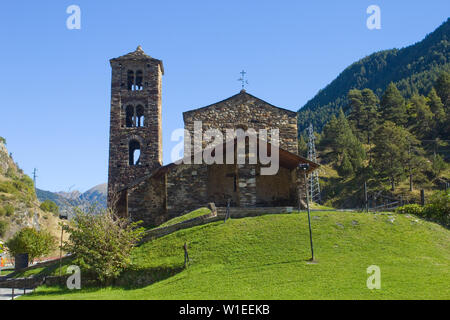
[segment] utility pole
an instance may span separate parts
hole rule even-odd
[[[306,193],[307,207],[308,218],[309,232],[310,238],[311,256],[312,256],[310,260],[311,262],[315,262],[314,256],[314,252],[312,235],[311,222],[310,214],[309,195],[308,188],[307,185],[305,189]],[[304,177],[306,183],[307,180],[307,172],[309,168],[309,164],[300,164],[299,167],[304,173]]]
[[[369,210],[368,203],[368,198],[367,187],[367,183],[368,182],[364,181],[364,190],[365,206],[365,210],[367,214]]]
[[[37,174],[37,170],[38,169],[34,168],[33,173],[33,179],[35,190],[36,188],[36,178],[38,177]]]
[[[308,187],[310,190],[310,197],[311,201],[315,201],[319,203],[321,200],[320,188],[318,170],[314,170],[309,177],[308,183]],[[308,129],[308,160],[317,163],[316,151],[315,146],[315,137],[312,122]]]
[[[411,159],[411,140],[410,142],[408,138],[409,147],[408,150],[408,158],[409,176],[409,191],[412,192],[413,190],[413,181],[412,176]]]

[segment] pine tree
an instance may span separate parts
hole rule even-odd
[[[339,167],[346,156],[351,165],[353,172],[355,172],[362,167],[365,156],[365,152],[361,143],[355,135],[354,135],[350,125],[341,108],[337,119],[334,115],[324,128],[323,137],[322,142],[332,149],[330,154],[335,164]]]
[[[434,125],[433,114],[430,109],[424,96],[415,94],[410,100],[409,105],[412,112],[412,131],[419,137],[425,139],[430,138],[433,130]]]
[[[434,87],[438,96],[440,97],[442,103],[444,104],[445,110],[448,114],[450,106],[450,73],[446,72],[442,72],[437,79]]]
[[[349,91],[348,97],[350,110],[349,119],[355,129],[357,135],[361,141],[365,141],[369,144],[377,125],[378,117],[378,106],[379,100],[372,90],[368,89],[358,90],[354,89]]]
[[[391,184],[391,189],[395,191],[395,184],[405,172],[405,167],[408,160],[408,155],[409,145],[408,138],[410,135],[407,130],[399,126],[396,126],[392,121],[386,121],[380,126],[375,135],[375,147],[373,150],[374,166],[382,178],[387,178]]]
[[[444,110],[444,106],[440,98],[437,94],[435,89],[433,87],[429,93],[427,99],[428,99],[427,104],[433,114],[434,118],[432,138],[437,138],[441,133],[444,127],[446,119],[446,115]]]
[[[340,164],[337,168],[338,173],[340,176],[347,177],[354,173],[354,169],[351,162],[350,162],[348,154],[345,152],[344,151],[343,156]]]
[[[391,121],[399,125],[405,125],[407,121],[407,117],[405,101],[399,90],[397,88],[394,83],[390,83],[387,88],[382,97],[380,103],[380,107],[381,115],[384,121]]]
[[[305,140],[303,135],[300,135],[300,138],[298,142],[298,146],[299,154],[304,157],[308,156],[307,155],[307,151],[308,149],[307,144]]]

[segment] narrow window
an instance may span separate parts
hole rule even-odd
[[[133,127],[134,125],[134,106],[130,105],[129,104],[126,108],[126,127]]]
[[[140,143],[136,140],[131,140],[129,143],[129,165],[132,166],[140,165],[140,155],[141,157]]]
[[[144,127],[144,109],[142,105],[138,105],[136,108],[136,127]]]
[[[127,88],[129,91],[134,90],[134,72],[132,70],[128,70],[127,75]]]
[[[135,82],[136,89],[134,90],[143,90],[143,72],[140,70],[139,69],[136,73],[136,77]]]

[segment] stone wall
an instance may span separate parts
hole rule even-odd
[[[112,193],[141,177],[149,174],[162,164],[162,127],[161,116],[162,112],[161,83],[163,71],[162,62],[147,55],[139,47],[136,51],[110,61],[112,69],[111,96],[110,125],[108,193],[110,202]],[[126,127],[126,109],[129,105],[134,107],[141,106],[143,110],[144,121],[142,126],[136,126]],[[127,74],[129,70],[134,72],[143,71],[143,90],[129,90],[127,84]],[[129,166],[129,144],[133,139],[140,143],[140,165]]]
[[[169,215],[168,219],[178,216],[183,213],[188,212],[200,207],[204,206],[209,202],[207,188],[208,174],[207,166],[203,164],[181,164],[174,167],[167,172],[167,191],[166,195],[167,199],[167,210]]]
[[[156,226],[168,220],[169,216],[167,211],[166,190],[166,175],[162,175],[158,177],[152,177],[146,180],[129,190],[128,191],[128,215],[132,217],[133,221],[137,221],[142,220],[145,226]]]
[[[185,129],[189,131],[192,140],[194,136],[194,121],[202,121],[202,127],[203,131],[214,128],[222,131],[225,139],[225,129],[231,129],[240,128],[244,130],[252,128],[257,131],[261,129],[268,129],[268,134],[270,134],[270,129],[279,129],[280,147],[294,154],[298,154],[297,125],[297,113],[292,111],[276,107],[243,91],[240,93],[230,98],[212,105],[183,113]]]
[[[262,206],[274,207],[277,206],[297,206],[296,185],[296,171],[280,167],[278,173],[275,175],[263,175],[257,174],[256,181],[256,206]]]

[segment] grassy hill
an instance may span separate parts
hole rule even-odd
[[[340,108],[346,111],[347,103],[347,94],[350,89],[358,89],[369,88],[379,95],[384,91],[390,82],[394,82],[403,95],[409,97],[414,93],[424,94],[428,93],[440,72],[445,71],[450,71],[450,19],[446,20],[443,24],[421,41],[405,48],[380,51],[366,57],[354,63],[348,67],[334,80],[303,106],[298,113],[299,132],[303,132],[311,122],[317,131],[321,131],[326,122],[328,122],[333,114],[337,115]]]
[[[280,214],[230,220],[226,223],[218,222],[179,231],[144,244],[133,251],[133,263],[118,281],[122,286],[103,288],[86,288],[79,291],[72,291],[55,287],[39,287],[34,294],[24,296],[23,299],[440,299],[450,299],[450,231],[436,224],[418,219],[412,216],[342,212],[312,212],[312,226],[317,264],[309,264],[310,252],[306,213]],[[381,290],[370,290],[366,287],[367,275],[366,270],[371,264],[381,267]],[[187,241],[191,263],[188,269],[183,269],[184,256],[182,246]],[[58,273],[58,267],[39,269],[39,273]]]

